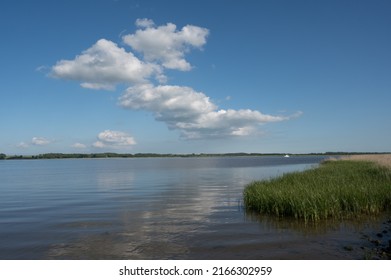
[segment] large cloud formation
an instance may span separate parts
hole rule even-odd
[[[116,83],[140,83],[144,82],[153,74],[159,72],[159,66],[141,61],[130,52],[126,52],[123,48],[119,48],[114,42],[104,39],[100,39],[91,47],[84,51],[73,60],[60,60],[56,65],[52,67],[52,74],[54,77],[71,80],[82,81],[81,86],[86,88],[97,89],[113,89]]]
[[[135,34],[131,34],[123,36],[123,41],[137,51],[143,53],[144,59],[148,61],[161,63],[165,68],[186,71],[191,70],[191,64],[184,59],[184,54],[192,48],[201,48],[206,42],[206,38],[209,33],[208,29],[190,25],[186,25],[178,32],[175,24],[169,23],[163,26],[155,27],[153,21],[146,19],[136,20],[136,25],[142,29],[137,30]]]
[[[281,121],[287,119],[287,117],[274,116],[262,114],[258,111],[248,110],[218,110],[217,106],[211,102],[205,94],[195,91],[191,88],[178,86],[160,85],[156,87],[150,84],[129,87],[120,99],[120,105],[126,108],[147,110],[152,112],[157,120],[165,122],[170,129],[180,129],[183,138],[189,139],[212,138],[220,138],[230,136],[242,136],[249,135],[255,132],[258,125],[263,123]]]
[[[166,85],[167,78],[164,73],[164,69],[173,69],[183,71],[189,71],[192,67],[190,63],[185,60],[185,54],[192,49],[200,49],[205,45],[209,30],[198,26],[187,25],[178,31],[175,24],[169,23],[158,27],[151,19],[138,19],[135,24],[139,29],[133,34],[129,34],[122,37],[123,43],[142,56],[142,58],[110,41],[105,39],[100,39],[91,47],[81,53],[72,60],[60,60],[51,68],[51,75],[58,78],[80,81],[82,87],[93,89],[114,89],[118,83],[124,83],[130,86],[120,97],[119,104],[124,108],[135,110],[145,110],[151,112],[156,120],[166,123],[169,129],[179,130],[183,139],[193,139],[247,136],[258,132],[259,125],[267,123],[287,120],[292,117],[267,115],[255,110],[243,109],[239,110],[227,109],[220,109],[212,102],[208,96],[189,87],[170,85]],[[94,143],[94,147],[114,147],[129,146],[135,144],[134,139],[128,135],[124,135],[119,132],[107,130],[98,135],[98,141]]]

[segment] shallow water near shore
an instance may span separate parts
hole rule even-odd
[[[0,161],[1,194],[0,199],[0,259],[361,259],[365,255],[365,243],[372,244],[364,237],[381,230],[382,222],[388,219],[386,215],[358,221],[326,222],[313,226],[294,221],[273,219],[245,212],[242,203],[242,193],[245,185],[255,180],[266,179],[290,172],[316,167],[324,158],[319,156],[296,156],[288,158],[272,156],[256,157],[157,158],[115,159],[85,159]]]

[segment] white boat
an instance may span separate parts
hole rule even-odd
[[[283,157],[287,158],[291,157],[287,154]]]

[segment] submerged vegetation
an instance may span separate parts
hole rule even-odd
[[[337,160],[323,162],[319,167],[302,172],[287,174],[281,177],[265,181],[253,182],[244,189],[244,202],[247,209],[264,214],[280,217],[292,217],[309,222],[314,222],[325,219],[340,219],[376,214],[391,208],[391,169],[368,161]]]

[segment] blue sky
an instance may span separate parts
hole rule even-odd
[[[5,0],[0,3],[1,66],[0,71],[0,152],[8,154],[36,154],[50,152],[77,152],[84,153],[109,151],[132,153],[146,152],[171,153],[272,152],[300,153],[338,151],[390,152],[391,134],[390,124],[391,118],[391,1],[281,1],[277,0],[203,1],[104,0],[94,1],[31,1]]]

